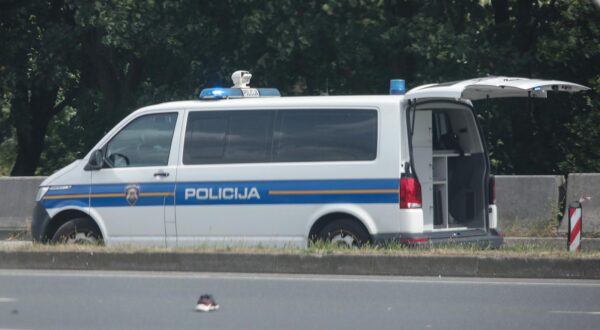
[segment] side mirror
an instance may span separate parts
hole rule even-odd
[[[103,154],[102,150],[95,150],[91,155],[89,159],[87,164],[84,169],[89,171],[90,170],[100,170],[103,166]]]

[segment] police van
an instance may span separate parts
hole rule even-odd
[[[233,76],[233,88],[211,88],[201,91],[199,100],[163,103],[138,109],[120,122],[81,160],[76,161],[48,177],[38,189],[32,225],[33,240],[41,242],[102,242],[106,244],[150,244],[170,247],[195,244],[294,245],[305,246],[313,239],[355,246],[389,241],[404,243],[471,242],[497,246],[503,242],[497,226],[493,179],[482,132],[475,118],[471,101],[491,98],[520,97],[544,98],[551,91],[578,92],[589,88],[569,82],[520,78],[492,77],[421,86],[405,92],[403,80],[392,80],[389,95],[352,96],[281,97],[275,88],[249,88],[250,73],[238,70]]]

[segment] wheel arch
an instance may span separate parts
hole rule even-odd
[[[66,209],[59,212],[52,217],[45,230],[44,237],[44,242],[50,241],[59,228],[67,222],[77,218],[86,218],[90,220],[92,224],[94,224],[103,238],[106,238],[104,228],[89,214],[81,210],[77,209]]]
[[[363,209],[355,205],[347,205],[343,204],[341,205],[330,205],[319,210],[311,218],[310,224],[307,232],[307,236],[309,241],[325,226],[332,221],[342,218],[349,218],[355,221],[363,227],[372,239],[373,234],[377,232],[377,227],[372,217]]]

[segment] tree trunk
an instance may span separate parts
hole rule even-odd
[[[508,0],[492,0],[491,2],[494,14],[494,18],[495,22],[496,25],[500,25],[509,21],[509,11]]]
[[[10,176],[34,176],[43,150],[45,133],[47,129],[48,123],[44,123],[39,121],[31,121],[31,128],[28,133],[24,128],[17,129],[17,140],[18,144],[17,151],[17,157],[11,172]]]
[[[491,2],[494,14],[495,28],[495,37],[497,45],[503,45],[507,43],[510,39],[511,35],[510,26],[510,14],[508,0],[492,0]]]
[[[29,176],[34,175],[40,159],[44,146],[45,137],[48,126],[51,119],[57,112],[55,108],[55,104],[58,92],[58,87],[52,90],[48,90],[29,88],[25,82],[22,81],[17,84],[13,101],[11,105],[11,115],[12,119],[15,124],[17,139],[17,155],[15,163],[11,171],[11,176]]]

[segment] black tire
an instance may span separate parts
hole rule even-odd
[[[102,244],[102,236],[94,222],[87,218],[77,218],[67,222],[58,228],[51,240],[52,243],[81,244]]]
[[[370,242],[370,236],[366,229],[356,220],[348,219],[339,219],[331,222],[324,226],[319,233],[317,238],[323,241],[351,247],[360,247]]]

